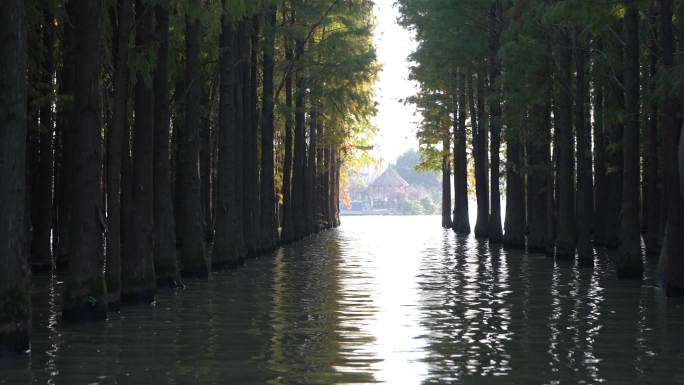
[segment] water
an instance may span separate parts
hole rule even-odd
[[[647,278],[642,282],[618,282],[607,256],[598,256],[596,269],[581,269],[537,255],[509,251],[441,230],[439,217],[346,217],[342,228],[324,233],[256,260],[250,260],[243,270],[215,274],[212,281],[187,281],[186,291],[161,291],[155,305],[127,307],[104,323],[62,326],[58,313],[61,287],[60,277],[36,276],[33,290],[34,320],[31,357],[0,361],[0,383],[111,384],[340,384],[384,382],[390,384],[516,384],[597,383],[684,384],[684,301],[663,298],[653,285],[654,260],[647,260]]]

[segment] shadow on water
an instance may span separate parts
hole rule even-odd
[[[542,255],[506,250],[499,246],[439,230],[439,217],[346,217],[344,226],[281,249],[272,255],[249,261],[243,270],[216,273],[210,281],[189,280],[185,291],[161,291],[154,305],[125,307],[102,324],[62,325],[59,314],[62,276],[36,275],[33,280],[34,322],[31,356],[0,361],[0,383],[201,384],[327,384],[335,383],[444,384],[460,383],[505,384],[607,383],[684,384],[684,301],[660,297],[653,284],[654,260],[648,260],[644,282],[617,282],[612,264],[604,251],[598,251],[594,268],[580,268],[567,261],[555,261]]]

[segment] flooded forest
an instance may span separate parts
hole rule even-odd
[[[684,262],[684,0],[3,0],[0,12],[0,383],[191,383],[280,384],[384,383],[398,384],[507,383],[683,383]],[[350,205],[349,173],[388,161],[375,159],[378,109],[383,108],[376,30],[380,12],[388,11],[414,42],[405,73],[413,94],[395,100],[415,112],[414,130],[420,171],[441,172],[441,216],[341,216],[340,205]]]

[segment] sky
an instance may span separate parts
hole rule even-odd
[[[394,162],[399,155],[411,148],[418,149],[418,143],[415,137],[415,131],[417,118],[414,106],[404,104],[401,100],[416,93],[417,83],[408,80],[410,64],[407,59],[416,46],[412,33],[404,29],[397,23],[398,11],[393,5],[395,0],[375,0],[375,12],[377,24],[374,37],[379,62],[383,67],[376,88],[376,101],[378,105],[378,112],[372,121],[379,129],[374,150],[374,156],[382,160],[383,165]]]

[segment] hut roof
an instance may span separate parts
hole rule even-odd
[[[408,187],[409,183],[402,178],[393,168],[388,168],[370,184],[370,187],[374,187],[376,188],[380,187],[387,188],[391,188]]]

